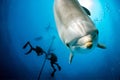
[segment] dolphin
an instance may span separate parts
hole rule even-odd
[[[77,0],[54,0],[54,15],[57,28],[59,36],[62,41],[69,49],[71,53],[70,54],[69,59],[69,63],[71,63],[74,55],[77,54],[90,52],[90,51],[94,49],[92,48],[98,47],[104,49],[106,48],[105,45],[98,43],[98,36],[99,32],[92,20],[91,20],[89,16],[91,15],[90,11],[86,8],[80,5],[79,1]]]

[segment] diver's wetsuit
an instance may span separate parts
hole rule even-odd
[[[54,63],[58,68],[60,72],[61,68],[57,62],[56,64],[57,60],[57,56],[53,53],[51,53],[47,55],[47,59],[50,60],[51,66],[53,69],[54,70],[51,75],[53,78],[55,71],[56,73],[56,70],[54,66]]]
[[[28,44],[30,46],[30,50],[26,53],[25,52],[26,55],[30,54],[30,52],[34,51],[38,54],[36,55],[39,56],[43,54],[44,52],[46,56],[46,59],[50,60],[51,66],[53,69],[54,70],[51,75],[53,78],[55,71],[56,73],[56,70],[54,66],[55,64],[58,68],[60,72],[61,68],[57,62],[56,64],[57,60],[57,56],[53,53],[47,54],[41,47],[37,46],[35,47],[37,48],[32,47],[32,46],[29,41],[23,46],[23,49],[27,47]]]
[[[37,46],[35,47],[37,48],[32,47],[32,46],[29,41],[23,46],[23,49],[26,48],[27,44],[28,45],[30,46],[30,50],[26,53],[25,52],[26,55],[30,53],[32,50],[36,52],[37,54],[37,56],[39,56],[43,54],[43,53],[47,54],[46,53],[41,47]]]

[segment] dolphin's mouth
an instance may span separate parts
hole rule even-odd
[[[76,48],[87,49],[91,49],[93,47],[93,43],[90,41],[88,42],[83,45],[77,44],[72,46],[72,48]]]
[[[93,45],[93,41],[96,37],[97,34],[98,36],[98,30],[94,30],[92,31],[91,31],[82,36],[76,38],[72,40],[68,43],[67,42],[67,47],[69,44],[69,47],[78,48],[87,49],[85,48],[90,49],[91,49]],[[89,35],[93,35],[92,36],[91,38],[93,39],[88,40],[84,43],[83,44],[79,43],[79,39],[80,40],[85,37]]]

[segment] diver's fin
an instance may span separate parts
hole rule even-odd
[[[71,64],[72,60],[74,55],[71,53],[70,52],[69,59],[69,64]]]
[[[90,11],[86,8],[82,6],[82,7],[86,13],[90,16],[91,15]]]
[[[103,44],[98,43],[97,46],[99,48],[106,49],[106,46]]]

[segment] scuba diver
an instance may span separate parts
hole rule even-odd
[[[49,53],[51,54],[47,54],[47,59],[50,60],[51,67],[53,68],[53,72],[52,72],[51,76],[54,77],[54,74],[56,71],[54,64],[55,65],[57,66],[59,71],[61,70],[61,68],[57,62],[57,56],[53,53]]]
[[[35,48],[31,45],[29,41],[23,46],[23,50],[24,49],[29,45],[30,46],[30,50],[26,53],[24,54],[27,55],[29,54],[33,51],[35,51],[38,57],[39,56],[43,55],[44,52],[45,54],[46,59],[45,57],[45,59],[49,60],[52,68],[53,68],[53,73],[52,71],[51,75],[53,78],[56,71],[54,64],[55,65],[57,66],[59,71],[61,70],[61,68],[57,62],[57,56],[53,53],[49,53],[49,50],[48,52],[49,54],[46,53],[41,47],[37,46]],[[40,75],[42,71],[41,69],[40,73]],[[44,68],[44,65],[43,66]]]
[[[29,41],[23,46],[23,48],[24,50],[27,46],[28,44],[30,46],[30,50],[26,53],[24,54],[28,55],[30,52],[35,51],[37,54],[37,56],[43,55],[43,53],[47,54],[46,53],[41,47],[37,46],[35,48],[33,47],[32,46]]]

